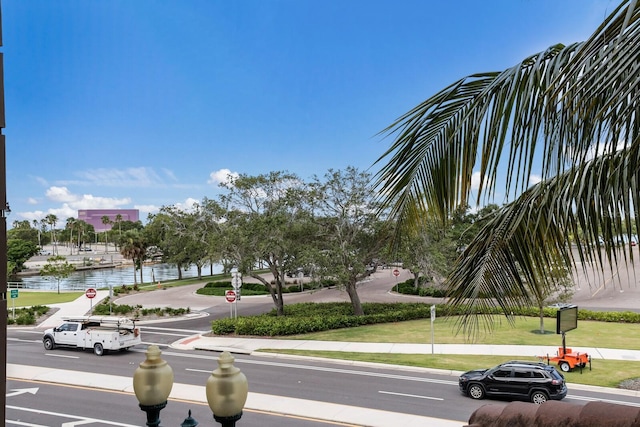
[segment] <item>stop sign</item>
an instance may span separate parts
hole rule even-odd
[[[86,297],[90,299],[91,299],[97,296],[97,292],[95,288],[88,288],[85,292]]]
[[[398,275],[399,277],[400,271],[398,269],[394,269],[393,271],[393,275],[397,277]]]
[[[225,297],[227,302],[230,303],[232,303],[236,301],[236,292],[233,290],[227,290],[225,293]]]

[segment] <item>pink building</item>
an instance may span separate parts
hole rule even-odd
[[[122,221],[128,221],[135,222],[139,220],[139,211],[136,209],[86,209],[84,210],[78,210],[78,220],[82,220],[89,224],[93,225],[96,232],[101,232],[109,230],[112,228],[112,224],[103,224],[102,219],[105,215],[109,218],[111,222],[116,222],[116,215],[120,215]]]

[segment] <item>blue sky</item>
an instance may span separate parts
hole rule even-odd
[[[253,175],[283,170],[295,173],[305,179],[351,165],[375,173],[374,162],[392,142],[376,135],[395,119],[449,83],[474,72],[502,70],[557,42],[568,44],[586,39],[618,4],[617,0],[172,0],[145,0],[2,0],[2,12],[6,119],[7,197],[13,211],[7,221],[40,219],[51,212],[61,220],[77,216],[77,209],[139,209],[141,220],[165,205],[182,206],[219,195],[218,181],[229,172]]]

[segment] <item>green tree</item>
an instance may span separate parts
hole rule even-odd
[[[67,218],[65,227],[69,232],[69,242],[70,254],[73,255],[74,241],[74,236],[73,232],[77,225],[77,219],[73,217],[68,217],[70,218]]]
[[[296,224],[310,220],[309,211],[305,205],[306,188],[304,183],[294,174],[281,171],[257,176],[239,175],[220,185],[228,191],[220,197],[220,203],[227,212],[223,229],[224,253],[222,257],[235,264],[241,273],[259,280],[269,291],[278,315],[284,315],[283,287],[286,279],[286,272],[300,249],[302,240],[311,241],[308,236],[303,239]],[[265,265],[273,276],[273,283],[265,279],[257,269],[257,265]]]
[[[136,271],[140,270],[140,284],[144,284],[143,277],[143,262],[145,258],[148,244],[142,233],[134,230],[128,230],[123,237],[120,248],[120,253],[124,258],[132,260],[134,267],[134,284],[137,284]]]
[[[39,247],[34,242],[26,240],[9,238],[7,241],[7,260],[12,263],[12,268],[8,273],[13,274],[24,269],[24,263],[39,252]]]
[[[637,121],[639,80],[637,59],[640,42],[640,4],[636,1],[624,0],[587,41],[568,45],[557,44],[503,71],[474,74],[451,84],[405,114],[382,133],[396,137],[391,146],[377,162],[385,161],[376,177],[382,201],[402,228],[413,228],[423,216],[433,214],[443,223],[458,206],[468,204],[472,194],[472,178],[475,171],[479,176],[476,202],[480,204],[495,197],[499,182],[509,200],[480,230],[461,256],[448,280],[452,304],[465,309],[459,326],[472,336],[479,331],[481,319],[491,328],[492,318],[475,316],[479,305],[499,306],[507,313],[517,306],[533,305],[534,288],[551,287],[553,267],[558,260],[567,268],[592,263],[604,269],[606,259],[614,263],[634,256],[630,250],[617,255],[616,237],[633,229],[623,224],[640,223],[640,193],[636,190],[640,177],[640,128]],[[530,186],[530,180],[541,159],[541,182]],[[477,298],[482,293],[495,298]]]
[[[39,234],[38,229],[32,228],[29,221],[14,221],[11,229],[7,230],[7,239],[17,239],[29,241],[37,245],[39,244],[39,240],[38,236]]]
[[[344,288],[350,299],[355,315],[363,315],[364,313],[357,289],[358,283],[370,274],[384,248],[390,240],[391,234],[389,223],[379,220],[376,214],[378,210],[375,201],[375,192],[370,184],[371,176],[352,167],[342,171],[329,170],[322,179],[315,176],[311,184],[316,220],[322,226],[317,242],[323,245],[321,252],[323,267],[331,272]]]
[[[113,224],[113,223],[108,216],[104,215],[101,219],[102,224],[106,226],[107,225]],[[108,231],[106,228],[104,232],[105,240],[105,253],[109,252],[108,251]]]
[[[58,219],[56,215],[52,214],[49,214],[42,219],[43,223],[49,226],[50,234],[51,241],[53,245],[53,254],[56,255],[58,254],[57,246],[56,233],[56,227]]]
[[[57,289],[58,295],[60,292],[60,281],[70,276],[75,270],[75,266],[67,262],[66,257],[57,255],[48,258],[46,263],[40,271],[40,275],[44,277],[51,277],[56,280],[57,285]]]

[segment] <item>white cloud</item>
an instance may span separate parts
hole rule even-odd
[[[542,181],[542,177],[541,176],[536,174],[532,174],[529,178],[529,186],[532,186],[537,184]]]
[[[474,172],[472,173],[471,182],[471,189],[474,190],[478,190],[480,186],[481,176],[480,172]]]
[[[138,168],[116,169],[101,168],[77,172],[76,174],[83,182],[74,182],[74,184],[88,184],[94,186],[121,187],[152,187],[165,186],[164,182],[161,178],[152,168],[144,167],[136,167]]]
[[[192,210],[195,204],[199,204],[200,202],[199,200],[192,198],[187,198],[184,203],[179,202],[173,205],[179,210],[187,212]]]
[[[230,177],[236,178],[240,175],[236,172],[232,172],[228,169],[224,168],[217,171],[211,172],[209,176],[211,178],[206,182],[209,184],[216,184],[224,183],[228,182]]]
[[[74,195],[65,187],[58,187],[55,186],[48,188],[45,194],[48,199],[55,202],[73,202],[77,200],[78,196]]]
[[[141,214],[140,213],[140,218],[142,221],[142,218],[146,218],[146,216],[151,213],[157,213],[160,209],[160,207],[155,205],[134,205],[133,209],[138,209]],[[142,215],[142,213],[147,214],[147,215]]]
[[[32,197],[30,197],[27,199],[27,203],[33,205],[34,205],[38,204],[38,200]]]
[[[169,170],[170,169],[163,168],[162,171],[167,177],[173,181],[178,181],[178,179],[175,175],[173,171]]]

